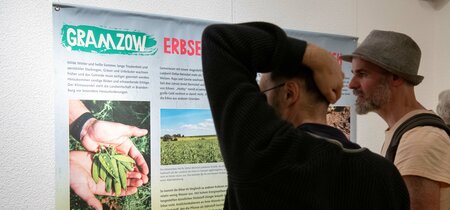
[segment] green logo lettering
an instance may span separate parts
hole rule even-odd
[[[152,36],[141,32],[136,32],[116,30],[110,30],[92,26],[82,25],[75,26],[69,25],[63,25],[61,32],[62,38],[62,45],[67,48],[73,51],[79,51],[95,53],[108,54],[145,55],[154,55],[158,50],[156,47],[157,42]]]

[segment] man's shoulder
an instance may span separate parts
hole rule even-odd
[[[410,120],[412,118],[417,117],[417,115],[427,114],[431,114],[436,115],[433,111],[424,109],[415,109],[417,110],[413,110],[403,115],[400,119],[395,122],[394,126],[392,126],[392,130],[394,130],[398,129],[399,126],[408,120]]]
[[[382,164],[393,165],[391,163],[382,156],[380,154],[372,152],[370,149],[363,147],[359,150],[361,150],[361,153],[358,158],[368,162],[372,162],[375,164],[379,164],[384,165]]]
[[[450,128],[445,123],[437,114],[432,111],[426,110],[421,110],[415,112],[406,119],[404,121],[402,124],[412,124],[410,125],[399,125],[404,127],[409,126],[409,127],[404,133],[401,139],[433,139],[450,140]],[[402,128],[398,127],[397,129]]]
[[[374,176],[378,177],[381,180],[390,180],[401,179],[398,177],[401,177],[400,173],[396,166],[390,161],[384,157],[380,155],[369,150],[366,151],[368,152],[366,152],[359,157],[361,165],[361,169],[359,170],[365,170],[369,172]]]
[[[412,133],[421,135],[432,134],[436,136],[437,137],[441,137],[445,139],[450,138],[449,136],[444,129],[438,127],[426,125],[424,126],[418,126],[409,130],[409,131],[404,134],[408,133],[411,134],[413,134]]]
[[[363,147],[358,146],[358,148],[348,148],[343,145],[341,141],[335,139],[322,136],[309,132],[304,132],[310,135],[312,140],[316,141],[320,139],[321,142],[325,142],[323,143],[326,144],[334,145],[334,146],[336,150],[340,150],[345,157],[349,160],[354,160],[371,162],[385,164],[387,163],[391,165],[390,162],[380,155],[371,151],[370,149]]]
[[[431,110],[422,109],[418,109],[409,112],[399,119],[392,128],[385,133],[393,136],[390,138],[406,139],[406,136],[410,136],[407,138],[413,138],[415,139],[420,137],[410,134],[414,133],[421,136],[427,133],[440,133],[441,136],[446,137],[450,136],[450,129],[446,126],[444,121],[435,113]],[[446,134],[447,130],[449,131],[448,135]]]

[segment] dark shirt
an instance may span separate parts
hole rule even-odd
[[[346,136],[338,129],[334,127],[326,125],[313,123],[305,123],[297,127],[299,129],[316,134],[317,135],[325,137],[330,139],[334,139],[338,141],[342,144],[344,148],[351,149],[357,149],[361,148],[359,145],[348,140]]]
[[[331,139],[304,131],[281,119],[267,102],[255,79],[257,72],[286,71],[294,71],[299,68],[306,48],[306,42],[287,37],[284,31],[275,25],[264,23],[248,23],[244,24],[223,24],[207,26],[202,37],[202,60],[205,85],[224,163],[227,170],[228,186],[224,209],[260,210],[265,209],[296,209],[368,210],[373,209],[386,210],[409,209],[409,199],[408,192],[402,178],[394,165],[382,157],[366,149],[344,149],[341,143]]]

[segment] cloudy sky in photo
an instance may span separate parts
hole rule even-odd
[[[172,135],[175,134],[180,134],[186,136],[209,135],[215,135],[215,131],[213,122],[211,114],[209,109],[161,109],[160,113],[161,129],[161,136],[168,134]]]

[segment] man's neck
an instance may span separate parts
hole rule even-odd
[[[302,109],[299,111],[290,115],[287,119],[290,122],[296,127],[300,126],[301,124],[310,123],[323,124],[327,125],[326,115],[326,111],[317,111],[321,109],[319,108],[318,108],[314,110],[308,109]]]
[[[399,121],[402,117],[411,111],[421,109],[425,109],[415,98],[414,92],[401,92],[403,93],[391,95],[390,101],[384,106],[380,109],[375,112],[383,118],[390,128],[395,125],[395,123]]]

